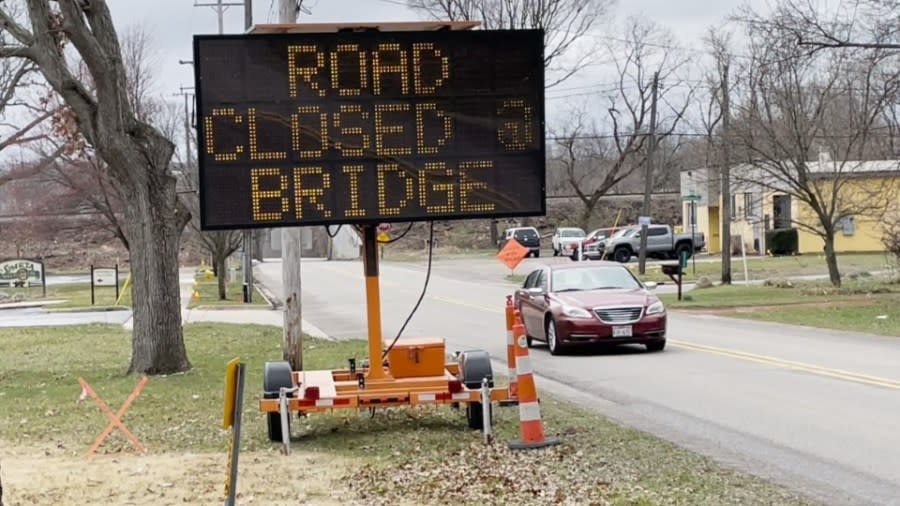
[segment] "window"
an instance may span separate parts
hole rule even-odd
[[[651,227],[648,231],[648,237],[655,236],[661,236],[666,235],[667,231],[668,230],[664,227]]]
[[[752,217],[753,203],[753,196],[751,192],[746,192],[743,194],[744,200],[744,204],[743,215],[746,220]]]
[[[737,201],[736,194],[732,193],[731,197],[730,212],[731,216],[731,220],[733,221],[737,219]]]
[[[640,284],[630,271],[623,267],[617,266],[613,267],[600,267],[561,269],[552,271],[552,288],[554,292],[565,291],[598,290],[607,289],[632,289],[641,288]]]
[[[854,216],[847,215],[842,217],[838,223],[842,230],[843,236],[853,236],[855,233],[855,227]]]
[[[537,282],[539,275],[541,272],[540,270],[536,270],[528,275],[524,283],[523,288],[527,289],[537,286]]]

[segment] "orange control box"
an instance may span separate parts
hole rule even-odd
[[[440,376],[444,374],[445,368],[445,344],[443,339],[433,338],[418,338],[398,341],[388,354],[388,362],[391,375],[395,378],[400,378],[434,376]]]

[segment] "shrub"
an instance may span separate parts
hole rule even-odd
[[[766,232],[766,243],[768,251],[774,256],[789,255],[794,255],[798,253],[799,249],[799,238],[797,228],[788,228],[786,229],[775,229]]]

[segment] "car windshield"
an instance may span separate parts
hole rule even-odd
[[[558,269],[553,271],[551,288],[553,292],[612,289],[632,289],[641,288],[641,284],[625,267],[615,266],[594,266],[585,268]]]
[[[570,238],[580,238],[585,236],[585,232],[580,229],[563,229],[559,232],[561,237]]]

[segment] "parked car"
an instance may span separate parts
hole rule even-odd
[[[683,254],[689,257],[705,247],[705,237],[701,234],[681,233],[675,235],[669,225],[649,225],[647,236],[647,256],[651,258],[670,259],[680,258]],[[631,257],[639,254],[641,238],[641,227],[631,226],[629,231],[615,236],[606,241],[605,248],[606,257],[623,263],[630,261]]]
[[[500,242],[499,247],[501,250],[509,240],[513,238],[519,243],[529,249],[529,255],[536,257],[540,257],[540,237],[536,228],[532,227],[517,227],[504,230],[504,235]]]
[[[554,256],[558,256],[567,252],[571,244],[579,243],[586,235],[584,229],[573,227],[561,227],[556,229],[551,241]]]
[[[643,284],[625,267],[617,263],[604,261],[599,263],[557,264],[536,269],[527,276],[522,288],[515,292],[514,305],[520,311],[526,331],[526,341],[530,347],[535,339],[547,342],[550,352],[556,355],[577,344],[600,343],[617,345],[638,343],[645,345],[648,351],[662,351],[666,343],[666,311],[662,302],[650,291],[656,286],[652,283]]]
[[[605,247],[605,240],[621,228],[600,228],[593,231],[580,241],[582,253],[582,260],[586,259],[599,260]],[[574,242],[569,245],[569,249],[566,253],[573,260],[578,261],[578,243]]]

